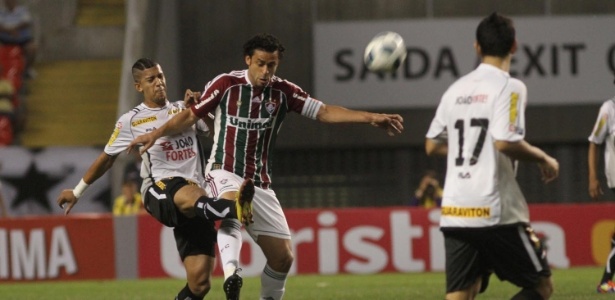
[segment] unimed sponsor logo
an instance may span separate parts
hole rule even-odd
[[[58,277],[63,269],[68,274],[73,274],[77,272],[77,264],[67,231],[63,225],[44,229],[40,228],[27,230],[21,229],[8,229],[0,228],[0,279],[22,280],[43,279],[53,279]]]
[[[258,130],[272,128],[273,120],[269,118],[258,118],[254,119],[238,117],[230,116],[229,121],[230,125],[241,129]]]

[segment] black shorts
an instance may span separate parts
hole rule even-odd
[[[180,177],[174,177],[159,181],[148,188],[143,198],[146,210],[161,223],[166,226],[174,228],[174,234],[178,251],[183,262],[186,256],[202,254],[215,257],[215,247],[217,233],[213,222],[197,217],[189,218],[182,214],[176,206],[173,200],[175,193],[181,188],[192,183]]]
[[[480,292],[485,290],[489,275],[495,272],[499,279],[508,281],[522,288],[533,288],[538,284],[540,277],[550,277],[551,273],[542,242],[536,235],[528,224],[515,224],[515,225],[484,228],[442,228],[445,241],[446,263],[446,277],[447,293],[464,290],[474,284],[479,277],[483,277],[483,285]]]

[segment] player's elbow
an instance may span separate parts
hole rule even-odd
[[[446,148],[446,144],[444,143],[438,142],[434,140],[427,138],[425,142],[425,151],[428,156],[446,155],[447,150]]]
[[[496,150],[505,154],[509,155],[515,152],[518,147],[518,143],[514,142],[504,141],[499,140],[494,143]]]

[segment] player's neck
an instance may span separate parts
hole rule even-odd
[[[482,57],[482,63],[488,64],[500,69],[508,73],[510,69],[510,65],[512,56],[508,55],[507,57],[487,56]]]
[[[144,100],[143,103],[146,106],[150,108],[161,108],[165,106],[166,105],[166,101],[161,101],[163,102],[158,101],[148,100]],[[161,103],[158,103],[159,102]]]

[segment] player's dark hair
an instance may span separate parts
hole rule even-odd
[[[138,75],[139,71],[141,71],[154,67],[158,65],[158,63],[148,58],[141,58],[135,62],[132,67],[132,75],[135,82],[139,82]]]
[[[279,58],[282,58],[285,48],[277,38],[271,34],[263,33],[253,37],[244,44],[243,49],[244,56],[252,56],[256,49],[262,50],[273,53],[273,52],[278,51]]]
[[[481,49],[482,55],[505,57],[510,53],[515,42],[515,29],[512,20],[494,11],[492,14],[482,20],[478,26],[476,32],[476,39]]]

